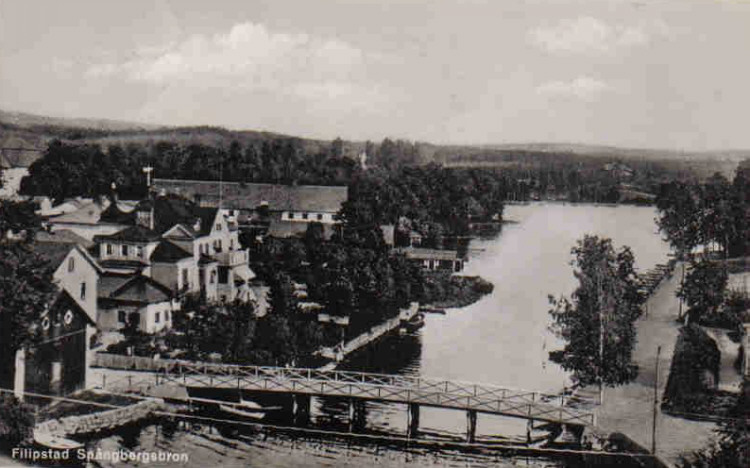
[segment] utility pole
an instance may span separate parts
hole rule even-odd
[[[656,455],[656,428],[657,424],[658,404],[658,381],[659,361],[661,349],[661,344],[657,348],[656,360],[655,365],[655,370],[653,401],[652,433],[652,447],[651,449],[652,455]]]

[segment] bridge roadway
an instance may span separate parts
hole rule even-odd
[[[407,376],[305,368],[292,368],[195,363],[173,360],[159,360],[157,368],[151,369],[157,384],[171,383],[186,387],[203,388],[228,388],[251,391],[279,393],[301,396],[339,397],[362,401],[366,400],[406,404],[413,413],[420,406],[427,406],[463,410],[476,419],[476,413],[483,413],[577,426],[587,426],[595,424],[593,412],[571,406],[573,397],[513,389],[500,386],[439,379]],[[100,363],[100,367],[127,369],[133,368],[110,362]]]

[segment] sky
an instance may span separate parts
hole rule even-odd
[[[312,138],[380,141],[386,137],[442,143],[470,144],[559,142],[690,150],[749,149],[750,141],[750,0],[401,0],[326,1],[310,0],[114,0],[1,0],[0,5],[0,109],[63,117],[102,118],[169,125],[216,125],[234,129],[265,130]]]

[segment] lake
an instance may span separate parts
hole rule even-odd
[[[446,315],[428,314],[425,327],[413,334],[389,336],[348,358],[340,367],[349,370],[393,373],[497,384],[515,388],[555,393],[570,384],[566,372],[547,360],[548,352],[561,345],[548,328],[550,324],[548,295],[570,294],[576,285],[571,265],[571,249],[584,234],[595,234],[611,238],[616,248],[625,245],[632,247],[638,270],[644,271],[667,261],[670,247],[661,239],[654,221],[656,213],[652,207],[580,205],[549,203],[506,206],[505,217],[509,222],[495,238],[472,241],[469,247],[470,259],[463,274],[481,276],[495,284],[494,292],[466,308],[448,310]],[[266,438],[249,435],[227,438],[205,427],[165,432],[156,426],[147,426],[126,435],[120,434],[98,441],[97,445],[103,449],[126,447],[130,449],[188,451],[194,466],[332,467],[357,466],[411,467],[434,466],[564,466],[563,462],[543,459],[503,458],[391,448],[375,444],[352,444],[308,438],[304,440],[280,435]],[[431,437],[462,437],[467,418],[463,412],[429,408],[423,408],[419,427]],[[405,406],[367,403],[367,431],[406,434]],[[479,437],[524,437],[526,421],[479,414],[477,430]],[[347,408],[343,401],[331,399],[315,399],[313,403],[314,424],[337,428],[346,424]]]

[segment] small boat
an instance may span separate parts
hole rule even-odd
[[[281,406],[264,407],[255,402],[241,399],[239,403],[225,403],[219,404],[219,409],[224,412],[237,416],[259,420],[263,418],[268,412],[282,409]]]
[[[420,312],[426,313],[430,313],[444,315],[447,313],[444,309],[428,306],[424,306],[419,308]]]
[[[34,442],[38,445],[44,448],[60,451],[64,451],[75,450],[84,447],[82,443],[62,437],[61,436],[45,432],[34,431]]]
[[[415,331],[424,326],[425,321],[424,320],[424,314],[418,313],[408,320],[403,323],[402,327],[405,331],[410,332]]]
[[[248,411],[241,409],[239,409],[235,406],[223,405],[219,405],[219,409],[223,412],[236,416],[258,420],[262,419],[265,415],[265,412],[260,412],[252,410]]]

